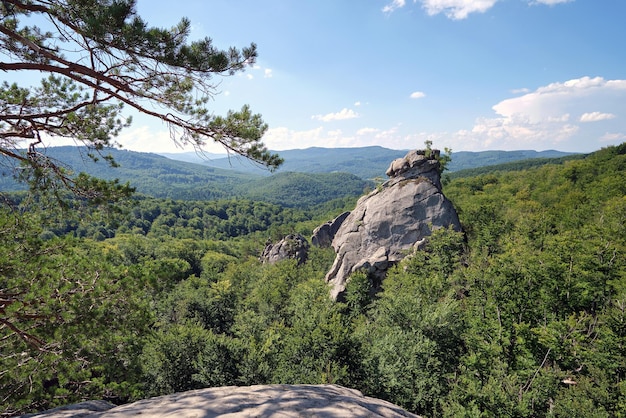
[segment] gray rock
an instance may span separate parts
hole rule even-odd
[[[274,263],[286,259],[296,259],[300,265],[305,262],[308,256],[309,244],[305,237],[299,234],[289,234],[277,243],[274,244],[270,242],[267,243],[265,248],[262,253],[260,258],[263,263]]]
[[[408,152],[405,157],[394,160],[386,171],[386,175],[392,179],[385,184],[388,186],[404,179],[423,177],[428,178],[440,191],[442,187],[440,180],[440,165],[437,159],[440,154],[440,150],[430,150],[428,157],[425,150],[413,150]]]
[[[228,416],[233,418],[254,417],[369,417],[373,418],[380,417],[396,418],[403,417],[418,417],[388,402],[364,396],[361,392],[336,385],[258,385],[246,387],[223,387],[202,389],[148,399],[116,407],[103,412],[94,412],[89,416],[95,418],[125,418],[139,416],[147,418],[186,417],[201,417],[208,418]],[[85,415],[59,415],[60,412],[50,411],[37,416],[45,418],[66,418]]]
[[[88,401],[56,408],[37,414],[31,414],[23,415],[22,418],[31,417],[60,418],[77,418],[97,416],[95,413],[107,411],[117,406],[107,401],[99,400],[91,400]]]
[[[312,245],[324,248],[330,247],[335,236],[341,225],[350,213],[351,212],[344,212],[337,217],[333,220],[326,223],[318,227],[314,230],[312,235],[311,240]]]
[[[426,156],[424,151],[411,151],[404,158],[395,160],[391,164],[387,172],[392,177],[379,188],[359,200],[354,210],[345,218],[333,239],[332,245],[337,255],[333,264],[325,279],[332,286],[331,295],[336,300],[344,290],[349,276],[357,270],[365,270],[380,284],[388,268],[403,259],[410,251],[423,245],[424,239],[430,235],[433,229],[444,227],[451,227],[460,232],[461,228],[457,213],[452,204],[442,193],[439,170],[438,151],[433,150],[431,156]]]

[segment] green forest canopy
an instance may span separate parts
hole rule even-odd
[[[355,204],[346,201],[311,212],[251,201],[206,202],[196,207],[171,200],[141,200],[125,216],[94,211],[75,214],[76,225],[63,229],[64,220],[23,201],[19,211],[3,209],[0,213],[0,229],[5,237],[0,245],[0,290],[15,297],[2,307],[1,347],[0,382],[3,413],[33,411],[87,399],[101,398],[122,403],[145,397],[210,386],[274,383],[334,383],[361,390],[364,394],[385,399],[424,416],[620,417],[626,409],[626,144],[601,150],[582,159],[516,171],[490,173],[452,180],[444,189],[460,213],[466,236],[445,229],[435,232],[426,247],[389,272],[380,294],[371,296],[368,276],[356,272],[348,286],[345,302],[332,303],[323,278],[334,257],[332,250],[315,249],[302,267],[291,261],[262,266],[257,257],[266,239],[292,232],[309,234],[314,227]]]

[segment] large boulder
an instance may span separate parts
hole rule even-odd
[[[436,150],[422,151],[411,151],[403,158],[394,160],[387,171],[390,178],[378,188],[359,200],[354,210],[343,220],[332,241],[336,254],[335,260],[325,279],[332,286],[331,295],[335,300],[344,292],[349,276],[356,271],[363,270],[370,274],[376,285],[380,285],[389,267],[398,262],[414,249],[420,246],[431,233],[433,229],[448,227],[460,231],[461,227],[457,213],[451,202],[444,196],[441,190],[439,154]]]
[[[395,418],[416,416],[391,403],[377,399],[364,396],[361,392],[336,385],[259,385],[244,387],[221,387],[196,390],[153,398],[115,407],[109,404],[104,408],[91,402],[48,411],[36,416],[43,418],[61,418],[78,417],[111,418],[149,417],[154,418],[177,417],[230,417],[234,418],[253,417],[366,417],[371,418],[382,417]]]
[[[296,259],[300,265],[305,262],[308,256],[309,244],[305,237],[300,234],[289,234],[275,244],[268,240],[260,258],[263,263],[274,263],[286,259]]]

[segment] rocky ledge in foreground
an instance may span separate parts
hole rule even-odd
[[[90,401],[45,412],[35,416],[49,418],[89,417],[100,418],[122,418],[138,416],[145,417],[200,417],[204,418],[219,417],[237,418],[242,417],[320,417],[328,418],[351,417],[418,417],[388,402],[364,396],[361,392],[336,385],[258,385],[246,387],[223,387],[202,389],[148,399],[116,407],[103,401]]]

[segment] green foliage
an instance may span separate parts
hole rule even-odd
[[[344,299],[351,316],[357,316],[365,313],[373,299],[373,295],[374,287],[366,272],[358,271],[351,275],[346,286]]]
[[[250,183],[246,187],[240,189],[244,194],[255,200],[261,200],[290,207],[309,207],[324,203],[330,200],[342,198],[348,196],[361,196],[369,183],[353,175],[345,173],[324,173],[314,174],[290,172],[277,174],[269,178],[260,179]]]
[[[158,304],[156,309],[157,319],[162,326],[170,324],[199,324],[205,329],[210,330],[217,334],[228,333],[234,321],[236,293],[228,280],[221,280],[211,283],[206,280],[192,276],[177,284]]]
[[[313,279],[296,286],[293,290],[287,309],[289,321],[281,336],[281,340],[276,353],[276,366],[272,374],[272,381],[276,382],[293,383],[354,385],[355,366],[357,365],[358,346],[345,325],[345,319],[340,311],[341,307],[333,303],[328,296],[328,288],[318,279]]]
[[[459,152],[454,154],[454,159],[450,164],[450,171],[448,175],[450,179],[468,178],[475,177],[487,174],[526,170],[552,164],[562,165],[568,161],[583,159],[587,156],[584,154],[570,154],[554,151],[544,151],[540,152],[532,151],[485,151],[483,152]]]
[[[3,210],[0,214],[0,228],[3,243],[0,249],[0,342],[3,355],[0,361],[0,390],[3,394],[0,410],[6,413],[43,408],[74,402],[85,397],[96,397],[122,401],[134,398],[140,392],[138,355],[141,350],[142,340],[152,320],[146,301],[142,294],[144,282],[130,272],[108,264],[100,256],[96,246],[67,239],[42,240],[37,237],[41,230],[27,214],[19,215]]]
[[[440,175],[445,171],[448,170],[448,166],[452,160],[451,153],[452,155],[452,150],[446,147],[443,154],[435,154],[434,157],[438,160],[439,164],[439,168],[438,169]],[[429,158],[433,156],[432,141],[427,139],[425,142],[425,155]]]
[[[237,348],[230,339],[217,335],[199,325],[176,325],[159,331],[146,343],[141,358],[146,388],[146,394],[154,396],[213,386],[223,386],[232,384],[237,375]]]
[[[422,247],[388,272],[379,293],[373,294],[368,276],[356,272],[347,285],[345,302],[333,302],[323,278],[333,261],[333,249],[312,248],[306,264],[288,260],[274,264],[261,264],[257,257],[267,238],[294,231],[310,235],[311,229],[354,203],[343,200],[306,212],[251,201],[187,202],[167,200],[139,199],[126,220],[76,213],[63,222],[48,212],[40,213],[31,205],[0,213],[0,277],[2,352],[12,354],[1,357],[0,392],[6,395],[2,412],[15,414],[87,398],[104,398],[117,402],[207,386],[282,383],[337,383],[379,397],[425,416],[505,416],[528,417],[571,416],[625,417],[626,391],[626,146],[605,148],[583,159],[516,172],[496,173],[452,180],[446,192],[459,210],[465,234],[449,229],[436,229]],[[91,238],[97,231],[105,237],[101,242]]]
[[[463,240],[462,235],[450,229],[439,229],[431,236],[424,250],[416,252],[398,267],[391,270],[383,283],[384,289],[365,314],[369,321],[360,323],[356,330],[362,349],[362,361],[361,370],[365,370],[366,377],[363,384],[365,392],[430,416],[438,414],[441,399],[449,391],[447,379],[457,366],[462,346],[460,335],[463,325],[459,303],[455,299],[455,278],[451,275],[460,265],[459,261]]]
[[[524,172],[503,174],[496,177],[498,182],[479,178],[455,180],[448,186],[448,194],[461,209],[461,220],[468,228],[470,258],[462,278],[469,297],[463,299],[466,321],[464,336],[466,352],[461,358],[459,371],[449,397],[452,401],[446,413],[455,416],[478,411],[507,416],[615,416],[620,409],[618,398],[623,400],[624,355],[615,351],[615,344],[624,344],[623,331],[613,332],[610,317],[623,315],[615,303],[623,298],[623,291],[613,286],[624,281],[625,266],[622,261],[626,249],[623,230],[624,180],[624,147],[609,147],[580,160],[565,162],[562,167],[545,166]]]

